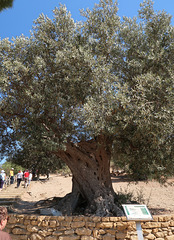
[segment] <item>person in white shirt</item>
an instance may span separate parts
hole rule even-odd
[[[4,170],[1,170],[0,179],[0,192],[3,188],[3,186],[6,179],[6,175]]]
[[[32,172],[30,170],[29,174],[28,183],[28,187],[30,185],[32,178]]]
[[[17,189],[20,185],[23,177],[23,174],[21,170],[19,170],[19,172],[17,174]]]

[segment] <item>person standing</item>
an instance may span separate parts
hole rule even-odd
[[[19,170],[19,172],[17,174],[17,189],[20,185],[23,177],[23,174],[21,170]]]
[[[0,240],[12,240],[11,236],[6,232],[2,231],[5,227],[7,223],[8,219],[8,217],[7,208],[3,206],[0,206]]]
[[[10,184],[13,184],[14,182],[14,168],[11,168],[10,173]]]
[[[26,170],[24,174],[24,187],[27,187],[28,185],[29,174],[29,170]]]
[[[0,179],[0,192],[3,188],[3,186],[6,179],[6,175],[4,170],[1,170]]]
[[[30,185],[32,178],[32,171],[30,171],[29,174],[28,183],[28,187]]]

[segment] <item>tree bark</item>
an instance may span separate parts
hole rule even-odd
[[[84,211],[84,214],[94,214],[98,216],[119,216],[123,214],[119,207],[114,202],[116,196],[113,189],[112,184],[110,173],[111,144],[111,142],[105,136],[100,136],[96,138],[98,139],[81,142],[77,144],[69,143],[67,145],[66,151],[59,151],[58,156],[67,164],[70,169],[72,173],[72,193],[67,195],[59,204],[58,206],[63,213],[69,215],[73,214],[78,207],[82,202],[86,203]]]

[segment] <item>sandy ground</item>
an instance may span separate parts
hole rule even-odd
[[[146,204],[148,207],[152,215],[170,214],[174,214],[174,179],[170,179],[165,185],[161,185],[155,181],[151,181],[147,183],[141,181],[137,183],[133,182],[128,182],[125,178],[119,177],[112,177],[113,186],[114,190],[118,193],[124,193],[132,195],[132,200],[137,200],[142,204]],[[31,202],[35,202],[53,197],[64,197],[67,193],[71,192],[72,185],[72,181],[71,177],[67,177],[59,175],[51,175],[48,181],[44,176],[38,181],[32,181],[26,192],[23,194],[22,199],[24,201]]]

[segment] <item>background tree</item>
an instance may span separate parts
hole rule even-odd
[[[173,107],[174,93],[173,89],[174,77],[173,50],[174,29],[170,22],[172,17],[163,12],[154,12],[152,1],[145,1],[141,6],[138,19],[124,18],[122,22],[117,14],[117,4],[109,0],[103,0],[91,10],[87,10],[81,14],[87,19],[82,23],[75,23],[65,6],[54,9],[54,19],[52,20],[42,14],[35,22],[33,33],[29,39],[23,36],[18,37],[11,42],[5,38],[0,44],[0,73],[1,101],[0,105],[1,123],[0,127],[3,145],[2,152],[12,152],[22,149],[29,153],[31,149],[42,147],[46,156],[53,155],[63,160],[68,166],[72,172],[72,193],[63,198],[58,204],[58,209],[67,214],[73,214],[77,207],[83,202],[84,214],[94,214],[102,216],[114,215],[118,216],[122,214],[117,202],[117,197],[112,187],[110,172],[110,160],[114,153],[114,159],[124,159],[134,177],[139,178],[139,173],[145,177],[152,173],[158,178],[162,175],[173,174]]]
[[[13,1],[15,0],[1,0],[0,3],[0,12],[5,9],[13,6]]]
[[[33,173],[33,179],[39,179],[40,174],[45,175],[47,175],[48,179],[50,173],[55,173],[56,171],[60,171],[64,169],[65,167],[65,163],[63,162],[53,154],[50,154],[48,150],[47,152],[46,146],[42,146],[42,141],[39,141],[38,138],[29,140],[27,137],[27,141],[23,146],[23,147],[18,149],[13,156],[13,163],[18,164],[20,164],[23,168],[24,169],[28,169],[32,171]]]
[[[9,161],[7,161],[1,165],[0,168],[1,169],[5,170],[6,176],[9,176],[10,175],[10,171],[13,167],[14,169],[14,174],[17,174],[19,170],[23,170],[21,171],[25,170],[22,168],[22,166],[15,164]]]

